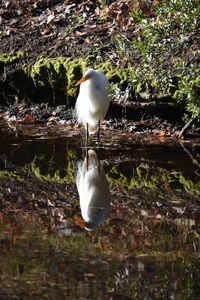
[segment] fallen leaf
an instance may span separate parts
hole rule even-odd
[[[52,22],[55,18],[54,12],[53,14],[49,15],[47,19],[47,24],[51,24]]]
[[[84,276],[87,277],[95,277],[95,274],[91,273],[84,273]]]
[[[46,38],[54,37],[52,36],[56,35],[54,33],[50,33],[52,34],[44,35],[41,37],[45,39]]]
[[[35,123],[35,119],[33,118],[28,114],[26,114],[25,119],[24,117],[23,123],[27,124],[34,123]]]
[[[159,135],[161,137],[165,136],[166,134],[164,130],[162,130]]]
[[[161,220],[157,219],[156,220],[152,220],[152,222],[155,226],[156,225],[161,223]]]
[[[3,223],[4,217],[2,212],[0,212],[0,223]]]
[[[83,219],[81,215],[76,215],[74,216],[75,224],[80,226],[81,227],[86,227],[86,223]]]
[[[163,183],[163,187],[166,191],[170,192],[168,191],[172,191],[171,190],[169,183]]]

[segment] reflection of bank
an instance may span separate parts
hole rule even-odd
[[[111,198],[107,180],[104,172],[103,167],[98,159],[97,155],[95,151],[90,149],[87,156],[84,161],[78,162],[78,169],[76,178],[76,182],[80,201],[81,213],[84,220],[83,227],[88,230],[92,230],[96,227],[102,224],[108,217],[110,209],[110,204]]]

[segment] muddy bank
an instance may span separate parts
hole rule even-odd
[[[181,120],[177,121],[178,115],[180,112],[171,107],[171,115],[168,110],[162,113],[163,117],[161,119],[161,114],[158,109],[157,114],[153,108],[152,118],[149,114],[147,119],[143,118],[143,117],[147,112],[145,107],[140,109],[137,104],[134,108],[122,104],[122,106],[115,102],[111,102],[106,117],[101,126],[102,130],[102,135],[104,135],[104,130],[119,130],[119,134],[127,135],[127,140],[130,140],[131,135],[134,141],[135,135],[143,137],[152,136],[152,144],[154,140],[154,136],[161,139],[173,137],[174,138],[180,138],[180,133],[184,126],[184,122]],[[74,112],[75,98],[72,98],[70,108],[65,105],[51,106],[46,103],[32,105],[28,105],[24,103],[7,106],[0,106],[0,121],[3,126],[12,128],[14,130],[18,129],[22,131],[28,125],[30,125],[34,133],[34,126],[36,131],[39,125],[44,125],[47,131],[51,131],[51,126],[58,126],[57,131],[65,131],[65,126],[76,131],[75,136],[84,130],[77,123],[76,117]],[[195,139],[196,151],[199,149],[198,143],[200,132],[200,120],[197,119],[195,124],[191,124],[183,131],[182,138]]]

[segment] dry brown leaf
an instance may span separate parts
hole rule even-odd
[[[132,251],[136,249],[136,246],[134,245],[129,245],[127,248],[128,251]]]
[[[3,223],[4,217],[2,212],[0,212],[0,223]]]
[[[19,236],[13,235],[12,238],[12,243],[15,244],[16,244],[18,237]]]
[[[171,190],[169,183],[163,183],[163,187],[166,191],[170,192],[168,191],[172,191]]]
[[[152,4],[152,6],[157,6],[161,4],[161,0],[154,0]]]
[[[85,278],[86,277],[91,277],[89,278],[95,277],[95,274],[91,273],[84,273]]]
[[[54,33],[50,33],[52,34],[44,35],[41,37],[43,38],[46,39],[44,38],[49,38],[55,35]]]
[[[86,223],[83,219],[81,215],[79,214],[80,215],[76,215],[74,216],[75,224],[80,226],[81,227],[86,227]]]
[[[161,222],[161,220],[157,219],[153,220],[152,219],[152,223],[155,225],[162,223]]]
[[[53,21],[55,18],[54,12],[53,14],[49,15],[47,19],[47,24],[49,24],[53,23]]]
[[[33,118],[28,114],[26,114],[25,119],[24,117],[23,123],[27,124],[34,123],[35,123],[35,119]]]
[[[161,137],[162,137],[166,136],[166,134],[164,130],[161,130],[160,134],[158,135]]]

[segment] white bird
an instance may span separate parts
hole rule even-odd
[[[104,172],[103,167],[100,162],[94,150],[90,149],[85,160],[78,163],[78,169],[76,177],[76,183],[78,191],[80,202],[81,212],[84,222],[78,225],[82,226],[87,230],[93,230],[97,226],[101,224],[108,218],[110,207],[111,198],[107,179]]]
[[[78,121],[80,123],[84,125],[86,129],[86,144],[88,143],[88,139],[89,135],[97,132],[98,142],[99,144],[100,136],[100,122],[104,119],[108,109],[109,105],[108,93],[109,83],[106,77],[103,72],[97,70],[89,69],[85,72],[83,77],[75,84],[80,86],[79,94],[76,103],[75,109]]]

